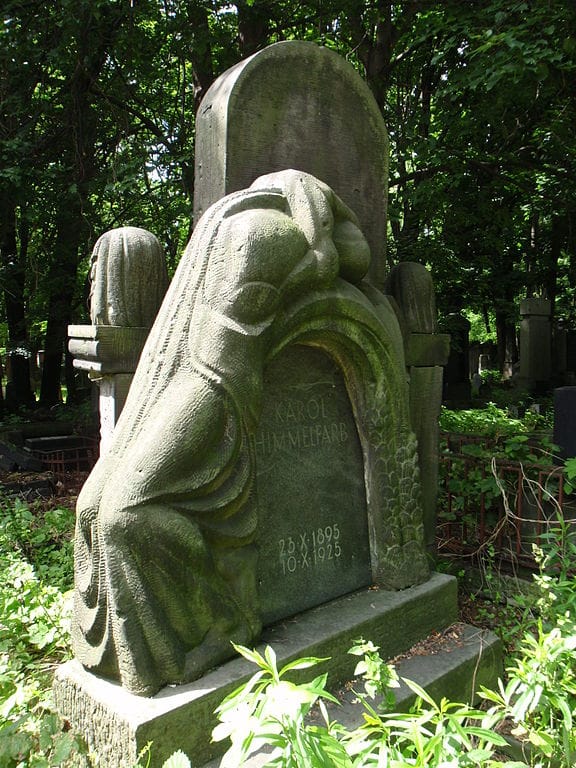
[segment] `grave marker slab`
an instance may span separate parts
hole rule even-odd
[[[255,498],[258,510],[258,585],[264,625],[322,603],[371,583],[370,552],[363,456],[355,421],[341,371],[324,353],[307,347],[295,346],[287,349],[268,366],[264,379],[265,398],[259,428],[254,438],[257,467]]]

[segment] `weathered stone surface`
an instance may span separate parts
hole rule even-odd
[[[443,367],[447,363],[450,350],[450,339],[448,335],[437,333],[435,294],[432,278],[429,272],[421,263],[403,262],[394,267],[386,281],[386,290],[392,296],[403,333],[406,363],[410,377],[410,410],[411,424],[417,437],[420,477],[422,490],[425,539],[429,553],[435,553],[436,507],[437,496],[439,451],[439,418],[442,399]]]
[[[435,299],[435,293],[431,276],[425,266],[419,263],[406,261],[395,265],[386,279],[385,292],[393,296],[401,309],[404,327],[411,333],[421,333],[434,334],[437,329],[437,317]]]
[[[413,366],[423,367],[436,366],[444,366],[448,359],[450,344],[450,335],[441,333],[437,334],[417,333],[410,333],[406,342],[406,363],[409,368]]]
[[[295,346],[287,349],[267,367],[264,377],[264,396],[261,420],[254,441],[257,469],[255,491],[258,519],[258,579],[260,603],[265,625],[371,583],[372,579],[363,455],[354,417],[341,370],[322,352],[307,347]]]
[[[68,348],[74,359],[74,367],[92,373],[95,378],[108,374],[125,373],[133,373],[136,369],[139,358],[150,329],[146,327],[126,327],[95,325],[69,325],[68,330],[69,339]]]
[[[375,287],[382,288],[386,272],[385,256],[388,173],[388,139],[381,113],[368,86],[351,65],[333,51],[302,41],[286,41],[270,46],[238,64],[219,77],[204,97],[196,117],[196,161],[194,214],[196,222],[209,206],[228,193],[247,188],[259,175],[292,168],[310,173],[330,186],[358,217],[360,226],[368,241],[372,255],[370,277]]]
[[[163,761],[178,748],[189,756],[193,766],[200,766],[218,754],[223,745],[210,743],[211,730],[217,722],[213,712],[222,699],[254,673],[255,667],[239,657],[208,673],[196,682],[162,689],[156,696],[147,698],[135,696],[116,683],[101,679],[83,669],[77,661],[69,662],[58,669],[54,689],[55,702],[59,712],[70,721],[74,730],[84,734],[91,749],[97,753],[105,768],[132,768],[140,751],[152,740],[151,768],[161,768]],[[383,658],[391,658],[433,631],[439,632],[457,619],[457,580],[444,574],[435,574],[426,583],[402,591],[364,590],[337,599],[264,631],[261,642],[275,648],[280,666],[303,656],[314,656],[327,659],[319,670],[328,674],[331,687],[335,688],[352,677],[357,658],[346,653],[359,636],[374,640],[380,647]],[[309,669],[300,674],[309,679]]]
[[[139,695],[150,695],[165,683],[192,679],[230,655],[230,640],[251,644],[258,636],[263,620],[257,595],[258,510],[250,501],[258,468],[253,439],[258,431],[265,387],[264,370],[283,350],[295,344],[314,347],[337,363],[349,394],[364,461],[353,460],[351,470],[364,485],[366,504],[371,580],[382,587],[400,589],[422,581],[430,575],[423,540],[422,505],[415,437],[410,428],[409,400],[401,336],[396,315],[382,294],[375,305],[349,281],[360,282],[368,268],[369,252],[354,215],[326,184],[295,170],[260,178],[249,190],[227,196],[208,211],[196,229],[146,343],[130,392],[107,454],[101,458],[79,496],[75,541],[76,595],[73,634],[76,655],[89,669],[116,680]],[[330,577],[320,584],[312,603],[365,580],[353,568],[349,585],[329,587]],[[332,514],[324,513],[323,533],[352,557],[351,540],[340,545]],[[296,606],[272,605],[268,618],[302,608],[300,599]],[[308,519],[298,533],[311,535],[316,526]],[[309,493],[324,493],[321,475]],[[271,500],[282,504],[281,493],[271,493]],[[356,542],[366,538],[359,528]]]
[[[436,535],[439,451],[439,420],[442,397],[443,369],[439,366],[411,367],[410,404],[412,425],[418,441],[418,451],[423,504],[424,533],[426,545],[429,552],[434,552]]]
[[[162,248],[156,237],[146,230],[135,227],[121,227],[109,231],[102,235],[96,243],[92,254],[90,307],[91,321],[95,325],[151,328],[168,286],[168,276]]]

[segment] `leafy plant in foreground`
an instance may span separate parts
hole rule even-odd
[[[269,768],[405,768],[473,768],[477,766],[499,768],[505,764],[495,757],[495,749],[506,744],[506,740],[492,729],[493,715],[486,726],[486,713],[465,705],[452,703],[444,699],[438,704],[416,683],[405,681],[419,698],[411,713],[381,713],[369,704],[366,697],[360,698],[364,709],[364,724],[351,731],[330,719],[324,701],[337,701],[326,689],[326,675],[318,676],[308,683],[296,684],[285,680],[285,674],[291,670],[310,668],[322,660],[313,658],[299,659],[278,670],[274,650],[267,646],[264,655],[236,645],[237,652],[260,667],[250,680],[230,695],[217,710],[221,722],[213,732],[214,741],[230,738],[231,746],[222,761],[223,768],[240,768],[250,756],[264,746],[271,746],[274,750],[266,764]],[[362,671],[366,682],[374,673],[376,691],[384,679],[395,681],[391,669],[384,673],[380,667],[386,667],[372,644],[363,642],[354,648],[356,654],[361,644],[366,650]],[[324,725],[312,725],[306,718],[316,704]],[[508,768],[525,768],[525,762],[508,763]]]
[[[267,765],[271,768],[331,768],[335,766],[352,766],[329,720],[323,700],[337,701],[326,689],[326,675],[320,675],[308,683],[296,684],[285,679],[286,672],[310,668],[322,660],[315,658],[303,658],[288,664],[278,671],[274,650],[267,646],[264,655],[235,644],[235,650],[260,668],[248,682],[229,695],[216,710],[221,722],[214,730],[213,738],[216,742],[230,737],[231,745],[221,763],[222,768],[240,768],[248,757],[265,745],[273,746],[274,751]],[[325,726],[308,725],[304,719],[317,702]]]
[[[496,705],[491,712],[498,712],[500,718],[507,717],[514,723],[512,734],[532,747],[527,753],[532,765],[542,768],[572,768],[576,761],[576,675],[573,668],[574,653],[576,649],[576,627],[568,618],[551,629],[545,630],[540,622],[536,636],[526,632],[520,652],[512,665],[507,668],[508,682],[505,686],[501,683],[499,693],[484,690],[482,694],[485,699]]]
[[[379,653],[379,647],[374,645],[371,641],[366,641],[361,637],[347,653],[363,657],[355,667],[354,676],[362,676],[364,683],[364,687],[367,697],[374,698],[377,694],[382,697],[380,707],[390,711],[397,701],[393,689],[399,688],[399,678],[393,665],[384,663]]]
[[[50,694],[53,666],[68,657],[69,590],[72,578],[72,560],[62,541],[69,540],[71,532],[70,513],[62,510],[54,510],[35,516],[21,500],[5,500],[0,509],[0,566],[3,576],[0,586],[0,765],[4,768],[46,768],[63,764],[72,765],[71,755],[83,751],[80,742],[69,733],[64,731],[61,719],[51,710]]]

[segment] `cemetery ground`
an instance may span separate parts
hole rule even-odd
[[[465,411],[443,411],[441,425],[445,437],[439,498],[438,567],[459,577],[461,621],[495,630],[505,646],[506,680],[502,691],[489,693],[480,710],[428,701],[423,691],[421,708],[408,719],[397,718],[387,727],[385,711],[368,709],[370,723],[362,732],[342,732],[338,740],[321,727],[317,716],[305,727],[301,716],[326,694],[320,668],[310,670],[310,681],[290,688],[297,710],[285,713],[288,725],[299,731],[300,761],[294,762],[294,742],[287,729],[274,737],[286,756],[279,766],[376,766],[361,754],[367,742],[384,744],[390,758],[405,759],[408,766],[573,766],[576,752],[576,680],[572,659],[576,641],[574,574],[576,546],[570,523],[559,513],[558,498],[569,511],[573,466],[553,464],[549,418],[522,403],[518,419],[493,403]],[[0,510],[0,556],[3,576],[0,593],[0,767],[90,765],[82,743],[51,710],[50,687],[54,668],[69,656],[67,626],[70,611],[74,501],[86,473],[71,472],[56,483],[56,496],[24,500],[21,495],[3,495]],[[359,679],[352,684],[356,693],[393,691],[394,672],[377,657],[378,638],[367,638],[356,651],[360,656]],[[252,728],[271,731],[260,693],[277,702],[278,685],[288,686],[276,673],[273,656],[249,656],[262,667],[261,690],[245,693],[244,707],[253,706]],[[459,644],[457,624],[442,634],[433,634],[410,651],[415,654],[433,654],[447,643]],[[231,708],[224,731],[233,738],[235,751],[227,765],[240,765],[239,736],[246,737],[246,721]],[[509,740],[532,745],[524,756],[492,742],[496,720]],[[524,514],[517,499],[536,499],[522,523],[515,516]],[[2,477],[3,484],[32,479],[21,474]],[[516,463],[522,467],[520,487],[509,470]],[[185,757],[175,755],[172,766],[188,765]],[[318,750],[329,756],[320,761]]]

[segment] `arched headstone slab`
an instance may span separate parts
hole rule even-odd
[[[370,247],[372,258],[369,276],[375,287],[382,288],[386,274],[385,255],[388,175],[388,139],[383,119],[369,87],[351,65],[333,51],[305,41],[288,41],[273,45],[234,66],[216,80],[202,101],[196,119],[196,162],[194,216],[196,222],[209,206],[225,195],[246,188],[260,175],[292,168],[309,173],[328,184],[356,215]]]

